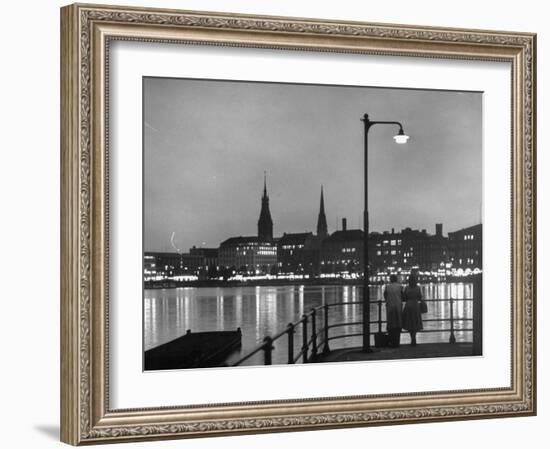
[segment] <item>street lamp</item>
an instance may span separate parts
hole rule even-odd
[[[401,123],[396,121],[371,121],[366,112],[361,120],[364,122],[364,243],[363,251],[364,265],[363,294],[363,352],[371,352],[370,337],[370,310],[369,271],[368,266],[369,256],[368,243],[369,227],[368,204],[368,132],[372,126],[381,124],[394,125],[399,127],[398,133],[394,137],[396,144],[403,144],[407,143],[409,136],[405,134]]]

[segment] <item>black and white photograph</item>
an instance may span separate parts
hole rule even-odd
[[[483,192],[482,92],[381,87],[153,77],[143,77],[143,367],[145,371],[313,363],[335,363],[482,355]]]

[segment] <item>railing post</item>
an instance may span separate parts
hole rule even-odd
[[[450,299],[450,334],[449,343],[452,344],[456,343],[456,339],[454,333],[454,302],[452,296]]]
[[[288,364],[294,364],[294,325],[290,322],[287,327],[288,343]]]
[[[482,289],[483,288],[481,275],[479,275],[474,278],[473,285],[473,333],[473,344],[472,351],[473,355],[482,355],[482,303],[483,298]]]
[[[308,342],[307,327],[308,319],[306,315],[303,315],[302,318],[303,329],[302,330],[302,337],[303,343],[302,347],[303,355],[303,363],[308,363]]]
[[[378,303],[378,333],[381,334],[382,332],[382,300],[379,300]]]
[[[264,339],[264,347],[263,345],[264,353],[264,365],[271,365],[272,363],[272,351],[274,348],[272,344],[273,340],[270,336],[266,336]]]
[[[326,354],[330,352],[329,343],[329,322],[328,318],[329,306],[330,305],[326,304],[324,306],[324,337],[323,354]]]
[[[311,354],[313,360],[316,356],[318,351],[317,346],[317,341],[316,320],[316,309],[312,309],[311,315],[312,319],[312,349]]]

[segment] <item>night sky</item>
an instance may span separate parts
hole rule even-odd
[[[363,199],[363,125],[360,119],[365,112],[374,120],[400,120],[411,140],[405,145],[397,145],[393,139],[398,127],[374,126],[369,133],[369,203],[371,232],[412,227],[434,233],[435,222],[444,223],[444,233],[480,222],[482,190],[482,93],[358,87],[152,78],[144,78],[144,251],[172,251],[171,237],[174,232],[174,246],[185,253],[192,246],[216,247],[228,237],[256,235],[265,169],[275,237],[285,232],[315,232],[321,185],[324,186],[326,212],[329,232],[334,232],[344,216],[350,228],[360,228]]]

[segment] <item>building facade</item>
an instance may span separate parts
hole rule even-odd
[[[186,277],[194,277],[198,275],[204,260],[201,256],[187,253],[163,252],[146,252],[144,255],[144,281],[152,280],[175,279]]]
[[[453,268],[468,269],[482,269],[482,225],[478,224],[470,227],[464,228],[454,232],[449,232],[448,236],[450,257]]]
[[[255,236],[247,237],[231,237],[220,244],[218,252],[219,269],[233,271],[239,274],[246,275],[270,274],[277,265],[277,246],[275,242],[271,241],[265,241]]]
[[[320,264],[321,248],[323,241],[329,236],[325,210],[323,186],[321,186],[319,210],[316,229],[317,233],[308,232],[300,233],[284,233],[282,237],[278,240],[277,249],[277,261],[278,273],[284,275],[296,274],[311,277],[317,277],[320,273]]]
[[[406,228],[396,233],[394,229],[380,233],[369,233],[369,255],[371,272],[390,272],[396,269],[408,271],[414,269],[424,271],[438,270],[441,264],[445,264],[448,257],[447,241],[442,234],[442,224],[436,224],[436,235],[428,234],[426,230],[414,230],[410,228]]]
[[[362,230],[355,229],[347,230],[347,221],[344,217],[342,221],[342,230],[333,233],[322,241],[320,255],[320,268],[321,274],[335,274],[339,273],[358,274],[363,272],[363,244],[364,234]]]
[[[318,269],[318,258],[319,252],[315,236],[310,232],[304,233],[286,233],[277,241],[277,260],[278,274],[288,275],[292,274],[314,276]]]
[[[211,248],[199,247],[193,246],[189,251],[189,255],[197,256],[201,257],[201,264],[198,275],[200,279],[214,278],[218,277],[218,248]]]
[[[370,233],[369,238],[369,254],[371,274],[382,273],[387,273],[398,270],[408,272],[415,270],[431,273],[433,275],[444,276],[455,273],[457,269],[482,269],[482,224],[476,225],[448,233],[448,237],[443,236],[443,225],[439,222],[435,227],[435,235],[429,234],[424,230],[414,230],[406,228],[399,232],[394,231],[381,233]]]

